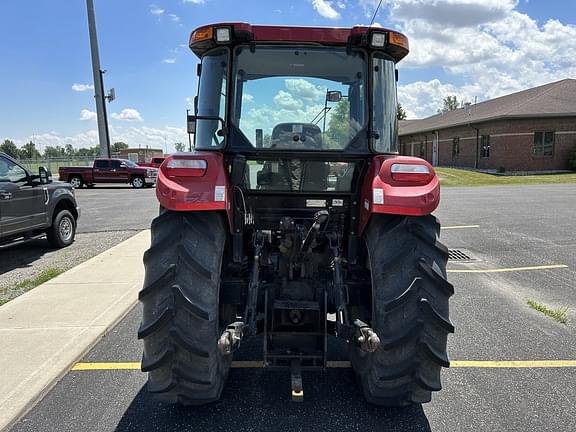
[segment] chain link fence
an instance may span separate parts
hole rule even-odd
[[[72,157],[63,156],[63,157],[29,159],[19,159],[19,162],[28,169],[31,173],[36,174],[38,173],[38,167],[43,166],[53,173],[54,178],[58,178],[58,171],[59,167],[82,166],[92,166],[95,156],[70,156]]]

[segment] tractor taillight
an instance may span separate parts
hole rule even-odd
[[[207,168],[207,161],[200,159],[178,159],[174,158],[174,159],[169,160],[166,166],[167,174],[168,176],[181,177],[199,177],[203,176],[206,172]]]
[[[401,182],[426,183],[430,181],[433,176],[430,170],[426,165],[418,164],[404,164],[396,163],[391,165],[391,175],[393,180]]]

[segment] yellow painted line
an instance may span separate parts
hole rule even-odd
[[[567,265],[557,264],[559,265],[526,266],[528,267],[501,268],[495,269],[448,269],[446,273],[500,273],[505,272],[528,271],[543,270],[552,269],[567,268]]]
[[[449,229],[461,229],[474,228],[478,228],[481,226],[479,225],[462,225],[458,226],[447,226],[441,227],[442,230]]]
[[[449,366],[456,368],[548,368],[571,367],[576,367],[576,360],[527,360],[523,361],[451,361]]]
[[[140,370],[141,364],[140,362],[99,362],[97,363],[76,363],[71,369],[77,371],[100,370]]]
[[[454,368],[562,368],[569,368],[576,367],[576,360],[529,360],[489,361],[478,361],[456,360],[450,362],[450,366]],[[98,363],[76,363],[71,370],[75,371],[119,370],[140,370],[140,362],[100,362]],[[246,369],[250,368],[263,369],[263,361],[232,361],[232,368]],[[351,368],[350,361],[327,361],[327,368]]]

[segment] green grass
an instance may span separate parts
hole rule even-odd
[[[561,323],[565,324],[567,321],[567,317],[568,307],[562,308],[552,309],[542,304],[528,298],[527,303],[531,308],[540,312],[547,316],[552,318]]]
[[[25,279],[20,282],[16,284],[16,288],[27,291],[36,287],[44,283],[65,272],[65,270],[60,268],[49,268],[41,273],[37,276],[31,279]]]
[[[473,171],[451,168],[444,168],[440,167],[435,169],[440,179],[441,186],[472,186],[503,185],[551,184],[570,183],[576,183],[576,173],[566,173],[539,175],[533,175],[503,176],[481,173]]]
[[[1,306],[14,298],[46,282],[65,272],[67,269],[57,268],[49,268],[33,278],[29,279],[25,279],[11,286],[0,289],[0,306]]]

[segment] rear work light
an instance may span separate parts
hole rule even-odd
[[[203,176],[206,172],[207,168],[207,161],[200,159],[170,159],[166,166],[167,171],[167,175],[171,177],[199,177]]]
[[[400,164],[396,163],[391,166],[391,171],[392,179],[396,181],[403,182],[425,183],[429,182],[432,177],[430,170],[426,165],[416,164]]]
[[[223,27],[219,28],[216,28],[216,42],[219,43],[227,43],[231,41],[231,31],[230,27]]]
[[[370,43],[372,47],[377,48],[382,48],[385,46],[386,42],[386,33],[374,32],[371,35],[371,39]]]

